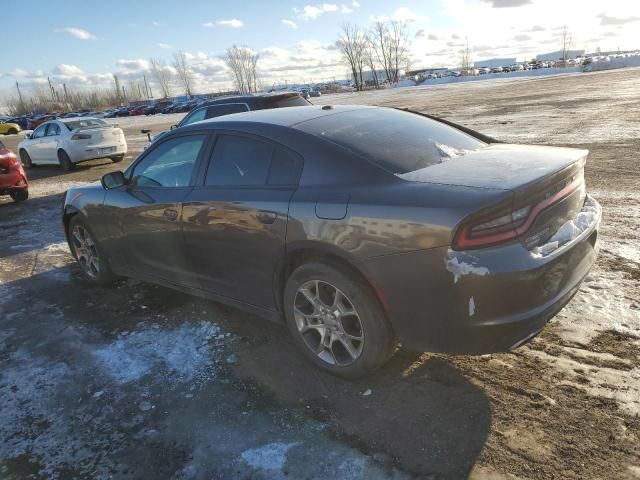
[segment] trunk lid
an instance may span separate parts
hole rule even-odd
[[[92,127],[75,129],[73,133],[79,133],[91,135],[91,139],[86,143],[89,144],[118,143],[123,134],[122,128],[109,126],[105,126],[103,127]]]
[[[492,144],[485,147],[470,151],[466,151],[461,155],[457,155],[438,164],[432,165],[416,171],[396,175],[404,180],[431,183],[438,183],[471,187],[507,190],[521,190],[569,167],[583,166],[589,150],[557,147],[504,144]]]
[[[583,207],[586,195],[584,168],[588,150],[542,146],[532,146],[501,144],[493,144],[483,148],[455,155],[443,162],[423,169],[398,176],[404,180],[465,186],[479,188],[512,191],[511,206],[507,209],[513,212],[528,212],[525,219],[515,225],[518,240],[529,250],[545,243],[564,224],[578,215]]]

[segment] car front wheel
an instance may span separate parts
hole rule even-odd
[[[346,378],[356,378],[384,364],[395,351],[396,341],[391,327],[379,302],[367,284],[360,278],[346,269],[327,264],[312,262],[298,267],[290,277],[285,288],[284,301],[286,321],[295,342],[315,365],[332,374]]]
[[[75,257],[82,270],[83,275],[89,282],[101,285],[105,285],[111,283],[115,278],[111,270],[106,258],[86,224],[80,217],[76,215],[71,220],[69,226],[69,238],[73,256]]]

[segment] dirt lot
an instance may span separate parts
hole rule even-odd
[[[587,177],[588,187],[603,206],[599,260],[576,297],[531,344],[511,353],[473,357],[420,354],[400,350],[382,371],[352,384],[315,371],[291,346],[284,328],[230,308],[129,279],[107,289],[85,287],[63,241],[59,219],[60,193],[70,186],[96,180],[106,172],[125,166],[144,144],[143,125],[159,130],[177,121],[178,115],[118,120],[127,135],[131,154],[122,165],[95,161],[69,173],[45,166],[31,170],[32,199],[20,206],[0,201],[0,478],[203,478],[281,478],[584,479],[640,478],[640,167],[640,68],[538,79],[502,80],[322,97],[317,103],[356,103],[406,107],[440,115],[506,141],[573,146],[590,149]],[[18,138],[2,138],[13,149]]]

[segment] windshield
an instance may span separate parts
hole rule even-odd
[[[77,129],[97,128],[110,126],[107,122],[99,119],[85,118],[80,119],[68,122],[65,122],[66,127],[71,131]]]
[[[482,147],[486,144],[459,130],[437,121],[416,114],[393,109],[364,108],[356,110],[345,111],[317,118],[298,125],[299,129],[327,139],[350,150],[371,161],[393,174],[403,174],[414,171],[439,163]]]
[[[264,103],[263,108],[280,108],[298,106],[308,106],[312,104],[299,95],[293,95],[291,96],[276,97],[272,99],[266,98],[263,103]]]

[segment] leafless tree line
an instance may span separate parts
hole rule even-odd
[[[227,49],[223,58],[231,72],[235,89],[242,93],[253,93],[258,91],[257,64],[260,56],[254,51],[246,46],[240,46],[234,45]]]
[[[409,67],[410,61],[410,41],[407,22],[394,21],[376,21],[367,31],[355,24],[346,23],[342,26],[340,35],[336,43],[341,53],[343,61],[349,68],[357,90],[362,90],[366,84],[363,73],[366,68],[370,70],[373,85],[378,88],[381,82],[377,71],[383,71],[385,80],[393,84],[399,80],[401,70]]]

